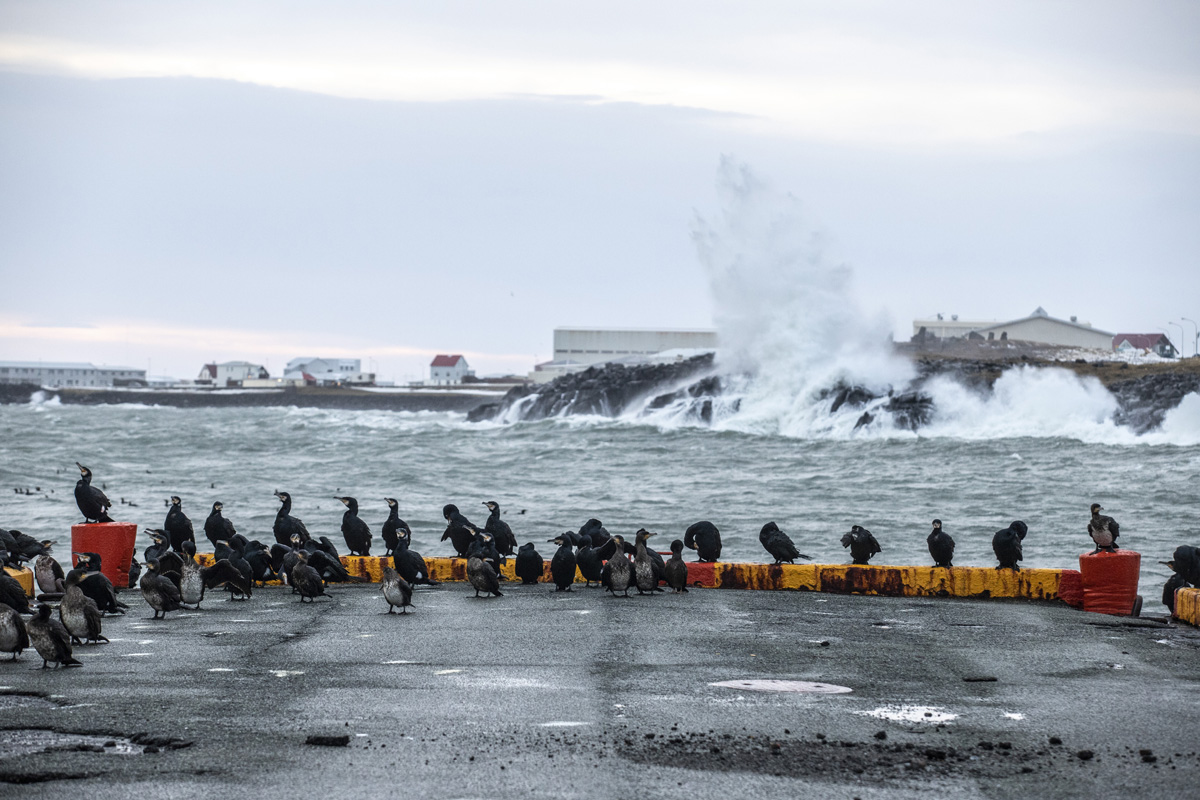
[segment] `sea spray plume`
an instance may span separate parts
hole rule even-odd
[[[797,198],[775,190],[730,156],[721,158],[716,187],[723,211],[715,221],[697,217],[692,235],[711,284],[721,349],[718,362],[732,376],[731,388],[743,396],[737,412],[715,424],[738,429],[792,435],[831,432],[840,427],[851,429],[859,414],[846,414],[848,421],[830,417],[827,403],[817,403],[823,392],[839,385],[862,385],[876,394],[885,394],[891,386],[904,384],[914,376],[911,364],[891,354],[886,319],[869,319],[859,310],[851,291],[852,273],[847,265],[830,263],[825,254],[825,236],[808,221]]]

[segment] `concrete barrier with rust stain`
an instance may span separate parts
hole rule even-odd
[[[1200,588],[1181,588],[1176,590],[1175,597],[1175,608],[1173,616],[1177,619],[1195,626],[1200,626]]]

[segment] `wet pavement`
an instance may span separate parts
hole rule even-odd
[[[83,668],[43,671],[33,650],[0,669],[0,795],[16,798],[125,797],[141,792],[173,797],[417,794],[428,798],[791,797],[813,792],[828,798],[987,797],[1186,797],[1200,784],[1200,630],[1028,602],[937,600],[714,590],[614,600],[595,588],[557,594],[544,587],[506,586],[504,598],[476,599],[465,583],[418,590],[409,615],[388,615],[377,585],[332,587],[333,598],[301,605],[286,587],[267,587],[245,603],[211,595],[200,612],[174,612],[159,622],[135,593],[130,615],[103,620],[111,644],[75,648]]]

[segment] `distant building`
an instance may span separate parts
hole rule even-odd
[[[997,324],[998,320],[960,320],[956,314],[951,315],[950,319],[945,319],[941,313],[934,319],[921,319],[913,320],[913,336],[919,336],[921,329],[925,330],[927,336],[933,336],[939,339],[966,338],[971,333],[990,326]]]
[[[1030,316],[981,328],[974,332],[985,338],[1003,339],[1058,346],[1108,350],[1112,349],[1112,333],[1095,329],[1087,322],[1079,322],[1075,316],[1065,320],[1051,317],[1042,307],[1038,307]]]
[[[680,358],[718,349],[717,331],[698,329],[669,330],[580,328],[565,327],[555,329],[553,335],[553,360],[536,364],[528,378],[537,383],[545,383],[563,375],[581,371],[592,365],[614,362],[642,362],[674,353]]]
[[[1178,354],[1176,349],[1165,334],[1158,333],[1150,334],[1116,334],[1112,339],[1112,347],[1114,351],[1132,351],[1137,350],[1145,352],[1153,352],[1164,358],[1175,358]]]
[[[0,361],[0,384],[32,384],[49,388],[76,387],[98,387],[147,386],[146,371],[120,366],[96,366],[90,363],[72,362],[42,362]]]
[[[466,377],[473,377],[474,373],[470,368],[464,356],[458,354],[444,355],[439,354],[432,361],[430,365],[430,377],[427,383],[433,385],[448,385],[461,384]]]
[[[309,385],[375,385],[375,373],[362,373],[360,359],[344,358],[323,358],[303,357],[291,360],[285,368],[284,378],[293,381],[299,381]]]
[[[221,387],[230,387],[241,386],[243,381],[250,379],[257,379],[264,380],[270,377],[268,372],[263,366],[244,361],[230,361],[230,362],[206,364],[200,372],[196,380],[197,384]]]

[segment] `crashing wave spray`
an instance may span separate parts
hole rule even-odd
[[[725,156],[718,170],[717,189],[723,210],[714,220],[697,217],[692,236],[710,280],[721,347],[719,363],[730,376],[729,391],[741,397],[736,412],[715,421],[715,427],[796,436],[831,433],[855,424],[862,412],[830,416],[828,402],[818,403],[821,393],[839,384],[861,386],[879,395],[914,378],[912,364],[893,355],[886,318],[868,318],[860,311],[851,292],[852,272],[848,266],[829,262],[822,233],[807,220],[798,198],[771,188],[745,165]]]

